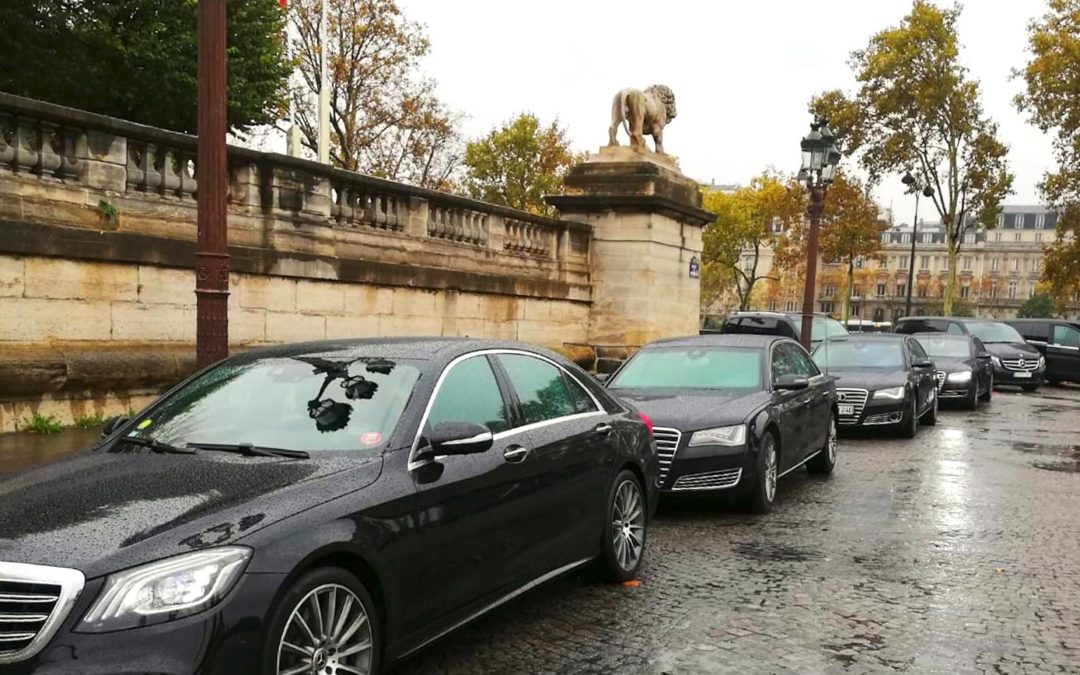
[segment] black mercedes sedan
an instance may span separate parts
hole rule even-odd
[[[608,382],[609,391],[630,402],[652,419],[660,463],[659,483],[663,494],[733,490],[745,497],[753,511],[768,512],[775,498],[777,479],[805,464],[812,473],[830,474],[836,462],[836,396],[832,379],[823,375],[806,352],[794,339],[763,335],[708,335],[661,340],[648,344],[627,361]]]
[[[822,342],[814,351],[814,359],[826,373],[837,377],[837,390],[839,421],[842,426],[889,426],[898,429],[904,437],[913,438],[920,422],[930,425],[936,424],[938,404],[935,364],[916,339],[908,335],[886,334],[866,334]]]
[[[994,377],[990,354],[978,338],[968,334],[921,333],[913,335],[934,362],[938,396],[941,402],[960,401],[968,410],[975,410],[980,401],[991,401]]]
[[[658,462],[647,422],[569,362],[552,353],[512,343],[432,338],[311,343],[250,351],[196,374],[130,420],[111,422],[102,443],[77,455],[0,479],[0,670],[6,673],[109,675],[120,673],[270,673],[275,675],[372,673],[550,578],[592,562],[613,580],[635,576],[643,559],[648,519],[657,502]]]

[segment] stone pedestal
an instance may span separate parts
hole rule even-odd
[[[701,197],[697,183],[682,175],[673,157],[621,147],[607,147],[572,169],[565,181],[563,194],[546,198],[565,218],[593,224],[594,234],[590,257],[593,303],[588,331],[589,343],[597,349],[599,370],[603,371],[638,347],[658,338],[698,334],[700,299],[699,274],[703,228],[714,216],[701,208]]]

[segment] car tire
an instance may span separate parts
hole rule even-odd
[[[765,514],[771,510],[776,494],[779,454],[775,437],[772,431],[767,431],[762,438],[761,446],[757,455],[757,470],[754,478],[755,482],[750,495],[749,507],[752,513]]]
[[[806,464],[809,473],[813,474],[826,475],[831,474],[834,468],[837,454],[838,446],[837,419],[835,413],[830,413],[830,418],[826,441],[824,447],[811,459]]]
[[[930,408],[923,416],[919,422],[928,426],[935,426],[937,421],[939,399],[936,390],[933,394],[933,400]]]
[[[970,395],[965,400],[965,408],[968,410],[976,410],[978,406],[981,397],[978,390],[978,383],[977,377],[970,391]]]
[[[1021,386],[1023,391],[1028,392],[1034,392],[1038,390],[1039,386],[1038,384],[1025,384]]]
[[[990,402],[992,398],[992,393],[994,388],[994,384],[993,375],[991,375],[986,392],[980,396],[980,400],[984,402]]]
[[[346,569],[338,567],[321,567],[301,575],[277,602],[272,612],[264,642],[262,673],[266,675],[279,675],[306,663],[316,672],[341,672],[377,674],[380,666],[381,622],[371,595],[361,581]],[[329,621],[331,602],[335,607],[333,621]],[[313,650],[308,654],[296,651],[296,647]],[[339,664],[349,667],[348,671],[338,669]],[[317,620],[314,608],[321,609]],[[326,631],[325,623],[331,624]]]
[[[606,503],[605,522],[602,539],[602,553],[599,562],[600,571],[611,581],[620,582],[632,580],[636,577],[643,561],[647,535],[648,510],[644,491],[638,478],[632,471],[625,469],[619,472],[610,488]]]
[[[901,423],[901,437],[909,439],[915,438],[917,432],[919,420],[917,413],[917,400],[913,397],[911,401],[910,408],[905,415],[905,419]]]

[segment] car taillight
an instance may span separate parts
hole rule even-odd
[[[651,420],[648,416],[643,413],[639,412],[638,414],[640,419],[646,426],[651,437],[653,434],[653,424]]]

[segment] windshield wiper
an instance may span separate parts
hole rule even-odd
[[[184,448],[176,446],[153,439],[134,436],[120,437],[119,441],[128,443],[149,449],[156,453],[163,454],[196,454],[196,450],[188,448]]]
[[[203,450],[232,452],[247,456],[270,456],[303,459],[311,458],[308,451],[257,446],[250,443],[227,444],[209,443],[200,443],[196,442],[189,444]]]

